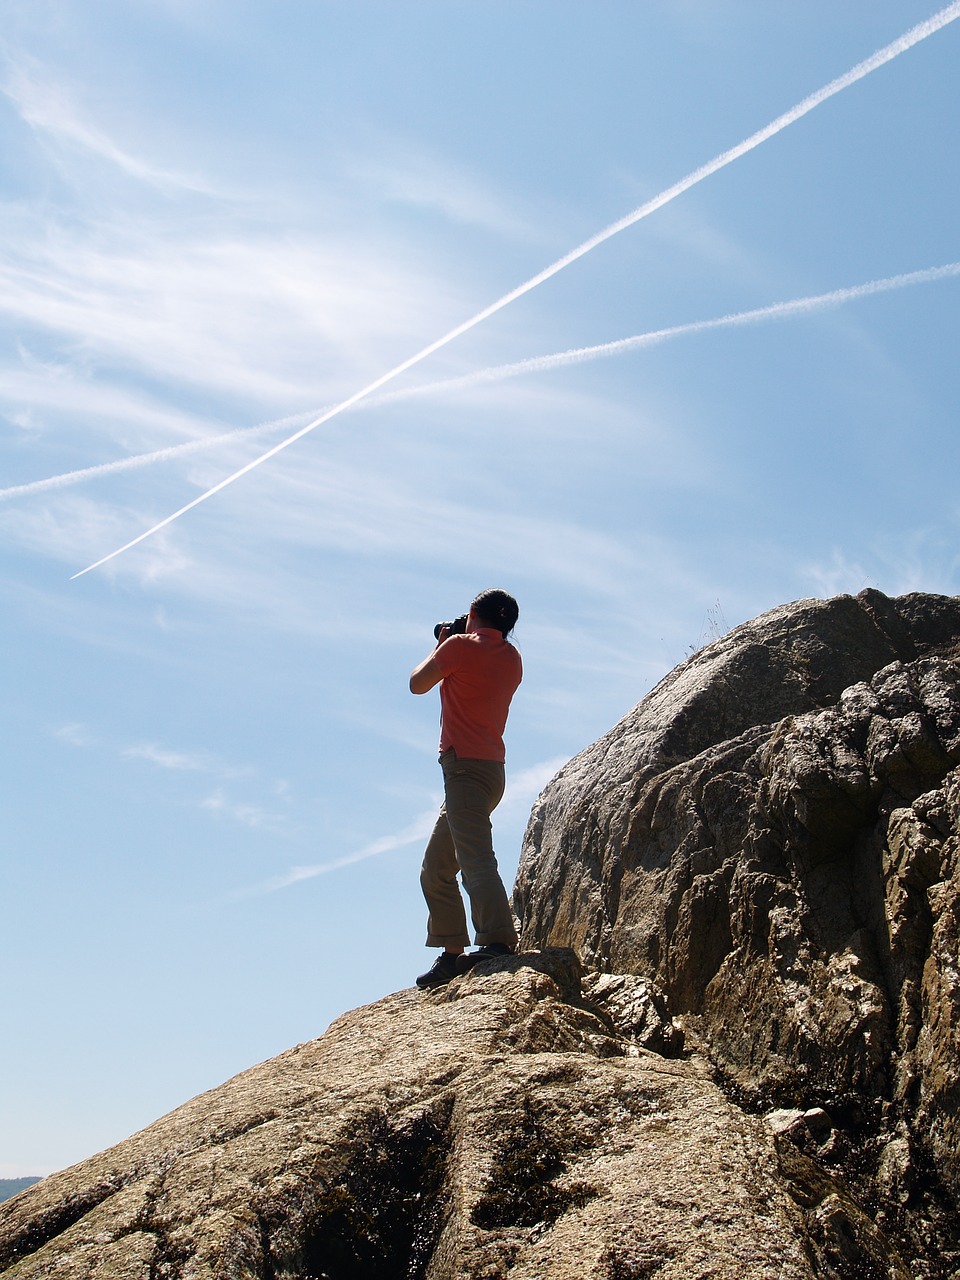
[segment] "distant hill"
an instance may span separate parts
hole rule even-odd
[[[0,1179],[0,1201],[4,1201],[10,1198],[41,1180],[39,1177],[22,1177],[24,1178],[4,1179]]]

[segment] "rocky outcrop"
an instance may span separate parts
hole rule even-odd
[[[0,1274],[17,1280],[713,1280],[960,1280],[960,599],[867,594],[787,605],[735,630],[673,671],[621,724],[569,764],[544,791],[530,819],[515,894],[524,954],[489,962],[434,993],[404,991],[342,1017],[320,1038],[246,1072],[89,1161],[50,1177],[0,1206]]]
[[[554,952],[495,961],[429,995],[408,990],[342,1017],[321,1037],[237,1077],[92,1160],[49,1178],[0,1208],[0,1269],[9,1280],[248,1280],[499,1280],[692,1280],[761,1280],[864,1275],[909,1280],[911,1273],[894,1244],[850,1193],[784,1134],[788,1123],[750,1116],[726,1096],[701,1058],[666,1058],[641,1047],[632,1033],[667,1036],[640,981],[604,982],[586,1000],[573,954]],[[629,1027],[617,1027],[609,1008],[621,1009]]]
[[[755,1105],[825,1110],[856,1119],[856,1132],[886,1135],[873,1161],[877,1202],[908,1204],[932,1168],[955,1203],[960,1197],[960,676],[960,599],[922,595],[892,599],[868,591],[859,596],[787,605],[733,631],[674,670],[624,721],[560,772],[539,799],[528,829],[515,893],[526,946],[571,945],[597,969],[643,976],[660,992],[668,1010],[702,1039],[726,1080]]]
[[[23,1178],[5,1179],[0,1178],[0,1201],[8,1199],[29,1187],[39,1181],[39,1177],[21,1177]]]

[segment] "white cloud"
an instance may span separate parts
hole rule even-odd
[[[130,746],[118,746],[112,749],[122,760],[143,760],[157,768],[176,773],[196,773],[226,781],[256,777],[256,769],[247,764],[230,764],[211,751],[171,748],[151,742],[135,742]],[[99,736],[79,720],[58,725],[51,731],[57,741],[79,748],[104,745]],[[291,795],[291,786],[282,778],[276,778],[269,786],[270,794],[279,800],[288,800]],[[222,810],[230,808],[221,791],[216,791],[201,804],[206,809]]]
[[[212,504],[107,566],[111,581],[161,584],[169,609],[186,600],[241,618],[256,613],[257,625],[316,636],[340,634],[343,619],[316,608],[328,575],[336,576],[338,598],[344,598],[343,564],[353,566],[349,576],[367,587],[345,611],[375,642],[375,619],[366,616],[371,607],[379,608],[380,582],[417,563],[419,576],[452,573],[486,579],[494,566],[521,566],[526,579],[555,586],[564,598],[580,600],[584,610],[599,609],[608,623],[606,639],[591,648],[593,661],[620,661],[623,644],[616,624],[626,602],[666,581],[678,587],[691,575],[673,542],[631,529],[628,537],[599,529],[547,495],[521,502],[497,477],[502,466],[497,448],[470,468],[470,485],[442,483],[434,496],[430,441],[384,443],[382,433],[374,444],[344,451],[309,446],[235,487],[228,501]],[[0,505],[0,526],[8,539],[76,569],[141,531],[175,491],[166,477],[139,512],[129,504],[103,506],[73,489]],[[524,447],[532,458],[556,445],[555,427],[562,433],[558,399],[547,437],[541,441],[535,420],[527,415]],[[608,429],[599,403],[576,401],[571,412],[599,433]],[[225,461],[193,462],[191,483],[204,487]],[[560,635],[552,649],[559,661],[568,650],[574,667],[585,661]],[[710,585],[691,581],[687,585],[708,601],[715,594]],[[175,625],[168,611],[164,625]],[[81,582],[69,589],[86,591]]]
[[[816,563],[808,563],[802,567],[801,573],[812,585],[813,593],[816,597],[827,598],[843,593],[855,594],[869,586],[877,585],[861,562],[850,558],[839,548],[835,548],[827,561]]]
[[[379,837],[357,850],[318,864],[295,866],[285,873],[245,890],[239,890],[235,896],[257,896],[276,891],[319,877],[380,855],[424,841],[432,830],[436,821],[437,809],[433,808],[415,818],[404,828],[397,832]]]
[[[246,779],[243,785],[248,791],[266,790],[274,800],[284,802],[290,790],[282,779],[264,787],[258,782],[255,769],[249,766],[231,765],[208,751],[175,749],[160,746],[154,743],[141,743],[120,749],[121,757],[128,760],[142,760],[162,770],[213,777],[225,783]],[[197,802],[203,812],[252,828],[277,832],[288,829],[287,815],[262,805],[247,797],[239,799],[229,793],[224,786],[217,786]]]
[[[71,435],[77,438],[77,447],[92,451],[94,440],[103,439],[113,452],[141,447],[158,439],[168,443],[171,439],[196,444],[223,426],[198,413],[186,411],[178,404],[166,402],[148,388],[119,385],[98,377],[82,362],[68,359],[44,360],[21,346],[17,359],[0,364],[0,403],[6,403],[11,419],[21,414],[27,421],[23,424],[36,436],[55,432],[60,422],[77,424]],[[137,466],[126,457],[117,460],[122,464]],[[81,423],[89,438],[85,443],[79,427]]]
[[[426,841],[436,822],[439,801],[413,819],[401,830],[376,838],[357,850],[314,864],[293,866],[285,873],[238,892],[235,896],[250,897],[275,892],[343,869],[357,863]],[[509,777],[504,797],[495,815],[505,820],[525,815],[544,786],[567,761],[567,756],[550,759],[531,766]]]
[[[267,232],[230,232],[205,237],[172,225],[162,229],[120,224],[82,231],[54,226],[25,229],[7,215],[0,224],[8,244],[0,265],[0,313],[22,329],[42,332],[76,363],[119,366],[138,377],[188,385],[235,400],[274,408],[335,400],[396,352],[408,354],[416,331],[445,322],[437,318],[437,302],[448,290],[396,265],[387,252],[337,239],[278,240]]]
[[[477,226],[500,235],[529,238],[535,233],[533,225],[522,220],[502,198],[492,193],[489,187],[457,162],[432,156],[406,139],[381,137],[375,146],[358,155],[356,151],[349,166],[353,176],[371,188],[377,200],[410,205],[434,211],[451,222]]]
[[[209,753],[202,751],[187,751],[165,748],[152,743],[142,743],[122,748],[121,754],[124,758],[144,760],[160,768],[183,772],[195,772],[230,777],[250,770],[239,770],[224,765]]]
[[[893,277],[706,320],[697,321],[601,344],[530,358],[375,396],[350,407],[348,412],[365,411],[407,400],[441,396],[454,397],[518,375],[551,371],[600,358],[619,355],[681,336],[735,325],[758,324],[798,315],[805,316],[890,289],[960,276],[960,264],[952,264]],[[326,411],[314,410],[250,428],[239,428],[224,434],[202,435],[186,443],[83,468],[36,481],[0,489],[0,499],[71,485],[104,475],[151,465],[195,452],[238,443],[242,440],[288,428],[307,429],[310,419],[318,417]],[[72,407],[76,399],[75,383],[67,378]],[[63,381],[59,368],[53,372],[55,384]],[[129,395],[121,400],[123,404],[136,403]]]
[[[959,512],[953,512],[937,525],[920,528],[896,538],[873,534],[854,550],[838,546],[822,561],[806,561],[798,567],[799,576],[812,584],[816,596],[827,597],[842,593],[855,594],[868,587],[877,587],[889,595],[901,595],[912,591],[951,592],[960,588],[960,555],[957,551],[957,527]]]
[[[533,804],[547,784],[563,766],[568,763],[568,756],[562,755],[539,762],[515,773],[508,770],[506,787],[503,799],[496,814],[501,818],[522,817],[529,814]]]
[[[82,723],[72,722],[58,727],[53,730],[53,735],[60,741],[68,745],[79,748],[86,748],[96,745],[97,740]]]
[[[220,599],[250,593],[253,580],[259,584],[253,593],[259,611],[266,601],[286,599],[288,609],[303,597],[295,583],[310,580],[331,552],[389,573],[389,566],[413,562],[484,574],[490,564],[513,564],[521,547],[525,573],[595,597],[620,596],[624,582],[636,578],[643,562],[643,548],[583,525],[573,516],[551,516],[538,509],[520,512],[503,509],[499,504],[441,498],[433,501],[421,490],[397,477],[329,463],[320,468],[301,467],[297,474],[259,488],[256,497],[256,527],[238,534],[245,546],[240,563],[229,564],[230,549],[239,550],[236,512],[224,512],[216,535],[208,522],[204,535],[220,544],[206,543],[203,568],[196,562],[188,579],[179,579],[176,589]],[[484,530],[483,537],[451,538],[451,529]],[[268,531],[259,546],[257,529]]]
[[[94,554],[105,545],[123,537],[136,519],[136,515],[121,508],[101,506],[90,498],[72,493],[58,497],[55,502],[42,501],[21,510],[14,503],[0,508],[0,528],[7,539],[29,552],[53,559],[66,567],[74,564],[86,554]],[[155,581],[167,573],[178,573],[191,562],[177,544],[161,535],[157,546],[146,548],[138,567],[138,577],[141,582]]]
[[[285,779],[276,779],[264,786],[257,782],[257,770],[251,766],[230,764],[207,750],[169,748],[148,741],[123,747],[108,748],[123,760],[145,762],[161,770],[182,774],[212,777],[223,783],[246,779],[247,788],[265,790],[274,802],[289,804],[292,796],[291,786]],[[238,800],[229,795],[223,786],[218,786],[198,801],[200,810],[255,828],[278,830],[287,828],[287,816],[248,799]],[[53,737],[71,747],[87,749],[106,745],[88,727],[79,722],[69,722],[52,729]]]
[[[175,189],[208,194],[210,189],[198,177],[165,169],[128,152],[114,142],[105,131],[90,121],[78,101],[78,91],[57,78],[40,63],[21,52],[16,61],[8,60],[0,89],[9,99],[24,122],[32,129],[58,146],[79,151],[103,161],[132,179],[167,190]]]
[[[238,801],[227,796],[222,789],[217,789],[199,802],[202,809],[213,814],[226,817],[242,825],[255,829],[280,830],[286,825],[282,817],[261,807],[246,801]]]

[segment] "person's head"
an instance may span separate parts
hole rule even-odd
[[[499,630],[505,639],[512,631],[519,617],[519,609],[516,600],[506,592],[500,589],[488,589],[477,595],[471,604],[471,610],[483,626]]]

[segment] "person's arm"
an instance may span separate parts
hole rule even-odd
[[[432,653],[418,665],[412,672],[410,676],[409,685],[411,692],[415,694],[424,694],[440,683],[444,677],[437,664]]]
[[[423,694],[429,691],[438,684],[444,677],[435,661],[434,655],[449,634],[448,628],[443,628],[438,637],[438,642],[435,650],[414,669],[410,676],[409,685],[411,692],[415,694]]]

